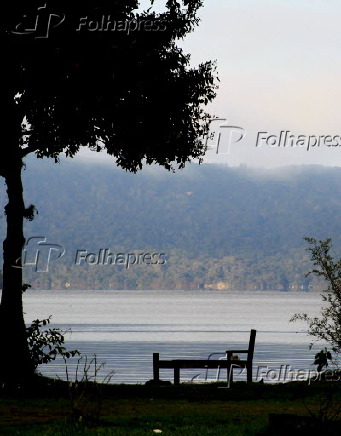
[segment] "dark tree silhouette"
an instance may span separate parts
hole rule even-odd
[[[25,2],[14,0],[3,5],[0,21],[0,33],[3,64],[1,85],[2,145],[0,172],[6,183],[8,200],[5,210],[7,221],[7,234],[4,240],[3,290],[0,311],[0,341],[3,352],[0,361],[0,379],[6,381],[32,375],[33,368],[28,351],[23,314],[22,297],[23,288],[20,261],[24,241],[23,222],[25,218],[32,219],[34,207],[25,207],[21,177],[23,159],[32,152],[39,158],[53,158],[57,161],[61,152],[72,158],[82,146],[98,152],[103,150],[114,157],[117,165],[128,171],[135,172],[145,164],[157,163],[169,170],[184,167],[185,163],[203,156],[206,148],[202,139],[208,130],[208,114],[201,108],[215,97],[216,80],[214,63],[208,61],[195,68],[190,68],[189,59],[175,43],[198,25],[197,10],[203,3],[199,0],[167,0],[164,13],[155,14],[151,9],[138,14],[136,0],[104,0],[92,2],[92,7],[81,1],[50,0]]]

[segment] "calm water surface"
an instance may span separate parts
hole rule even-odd
[[[211,352],[223,352],[229,348],[246,348],[251,327],[257,330],[254,364],[254,378],[258,379],[270,369],[279,370],[281,365],[289,365],[293,371],[300,369],[312,370],[313,355],[322,348],[321,344],[309,351],[310,338],[304,332],[304,324],[288,322],[295,312],[306,312],[312,315],[318,314],[321,304],[321,296],[315,293],[304,293],[213,291],[27,291],[24,296],[25,319],[27,323],[37,318],[41,319],[52,315],[52,327],[72,330],[65,337],[69,349],[75,348],[90,358],[96,354],[99,362],[107,362],[101,373],[102,377],[114,369],[113,383],[143,383],[152,378],[152,352],[160,352],[160,358],[207,358]],[[62,360],[40,367],[41,372],[49,376],[65,378],[65,365]],[[203,381],[206,375],[211,382],[218,376],[215,370],[210,370],[210,374],[196,370],[182,370],[182,381],[196,376],[195,381]],[[172,372],[165,370],[160,374],[162,379],[172,379]],[[75,364],[72,360],[68,365],[72,376]]]

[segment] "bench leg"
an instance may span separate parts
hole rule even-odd
[[[179,385],[180,381],[180,368],[174,368],[174,385]]]
[[[153,353],[153,377],[154,381],[159,381],[159,353]]]
[[[229,387],[232,383],[233,381],[233,367],[234,365],[232,364],[227,367],[227,382]]]
[[[252,362],[247,365],[247,383],[252,383]]]

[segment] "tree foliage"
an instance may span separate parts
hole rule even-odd
[[[21,158],[34,151],[38,157],[51,157],[57,159],[62,151],[72,158],[83,145],[97,151],[104,150],[116,158],[116,164],[132,172],[140,169],[144,160],[147,164],[158,163],[170,169],[173,161],[181,167],[192,158],[201,157],[204,152],[204,143],[201,138],[207,131],[208,116],[199,105],[210,102],[215,96],[215,80],[213,62],[204,62],[197,68],[189,68],[190,58],[176,45],[176,41],[192,31],[198,23],[196,12],[203,2],[196,0],[185,0],[182,4],[174,0],[167,0],[165,12],[160,14],[150,11],[136,13],[137,0],[130,0],[125,2],[104,0],[89,4],[80,1],[50,0],[44,10],[38,10],[41,2],[12,1],[5,5],[1,20],[3,56],[7,59],[2,88],[6,97],[2,102],[7,110],[2,112],[9,118],[5,130],[19,148]],[[164,23],[160,31],[91,31],[80,24],[85,17],[98,22],[108,16],[116,22]],[[26,18],[19,30],[33,22],[35,17],[43,21],[43,13],[66,18],[59,26],[50,29],[48,37],[42,38],[35,33],[17,34],[13,32],[21,21]],[[0,174],[4,174],[10,155],[1,160]]]
[[[333,257],[330,253],[332,247],[330,238],[323,240],[317,240],[314,238],[304,238],[310,246],[308,249],[311,254],[311,259],[315,268],[307,274],[313,274],[323,278],[328,286],[322,295],[323,305],[320,317],[310,317],[307,313],[297,314],[291,320],[302,320],[308,324],[308,334],[319,340],[325,341],[331,346],[333,351],[337,353],[341,352],[341,259],[335,261]]]

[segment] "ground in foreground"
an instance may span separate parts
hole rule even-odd
[[[64,382],[37,377],[32,385],[1,392],[0,405],[0,435],[40,436],[45,435],[64,436],[75,435],[134,436],[158,434],[169,435],[181,434],[186,436],[219,435],[245,436],[308,435],[323,434],[324,436],[341,434],[341,382],[310,384],[306,382],[274,385],[236,383],[228,390],[224,384],[209,384],[205,385],[185,384],[179,386],[167,385],[103,385],[91,383],[69,385]]]

